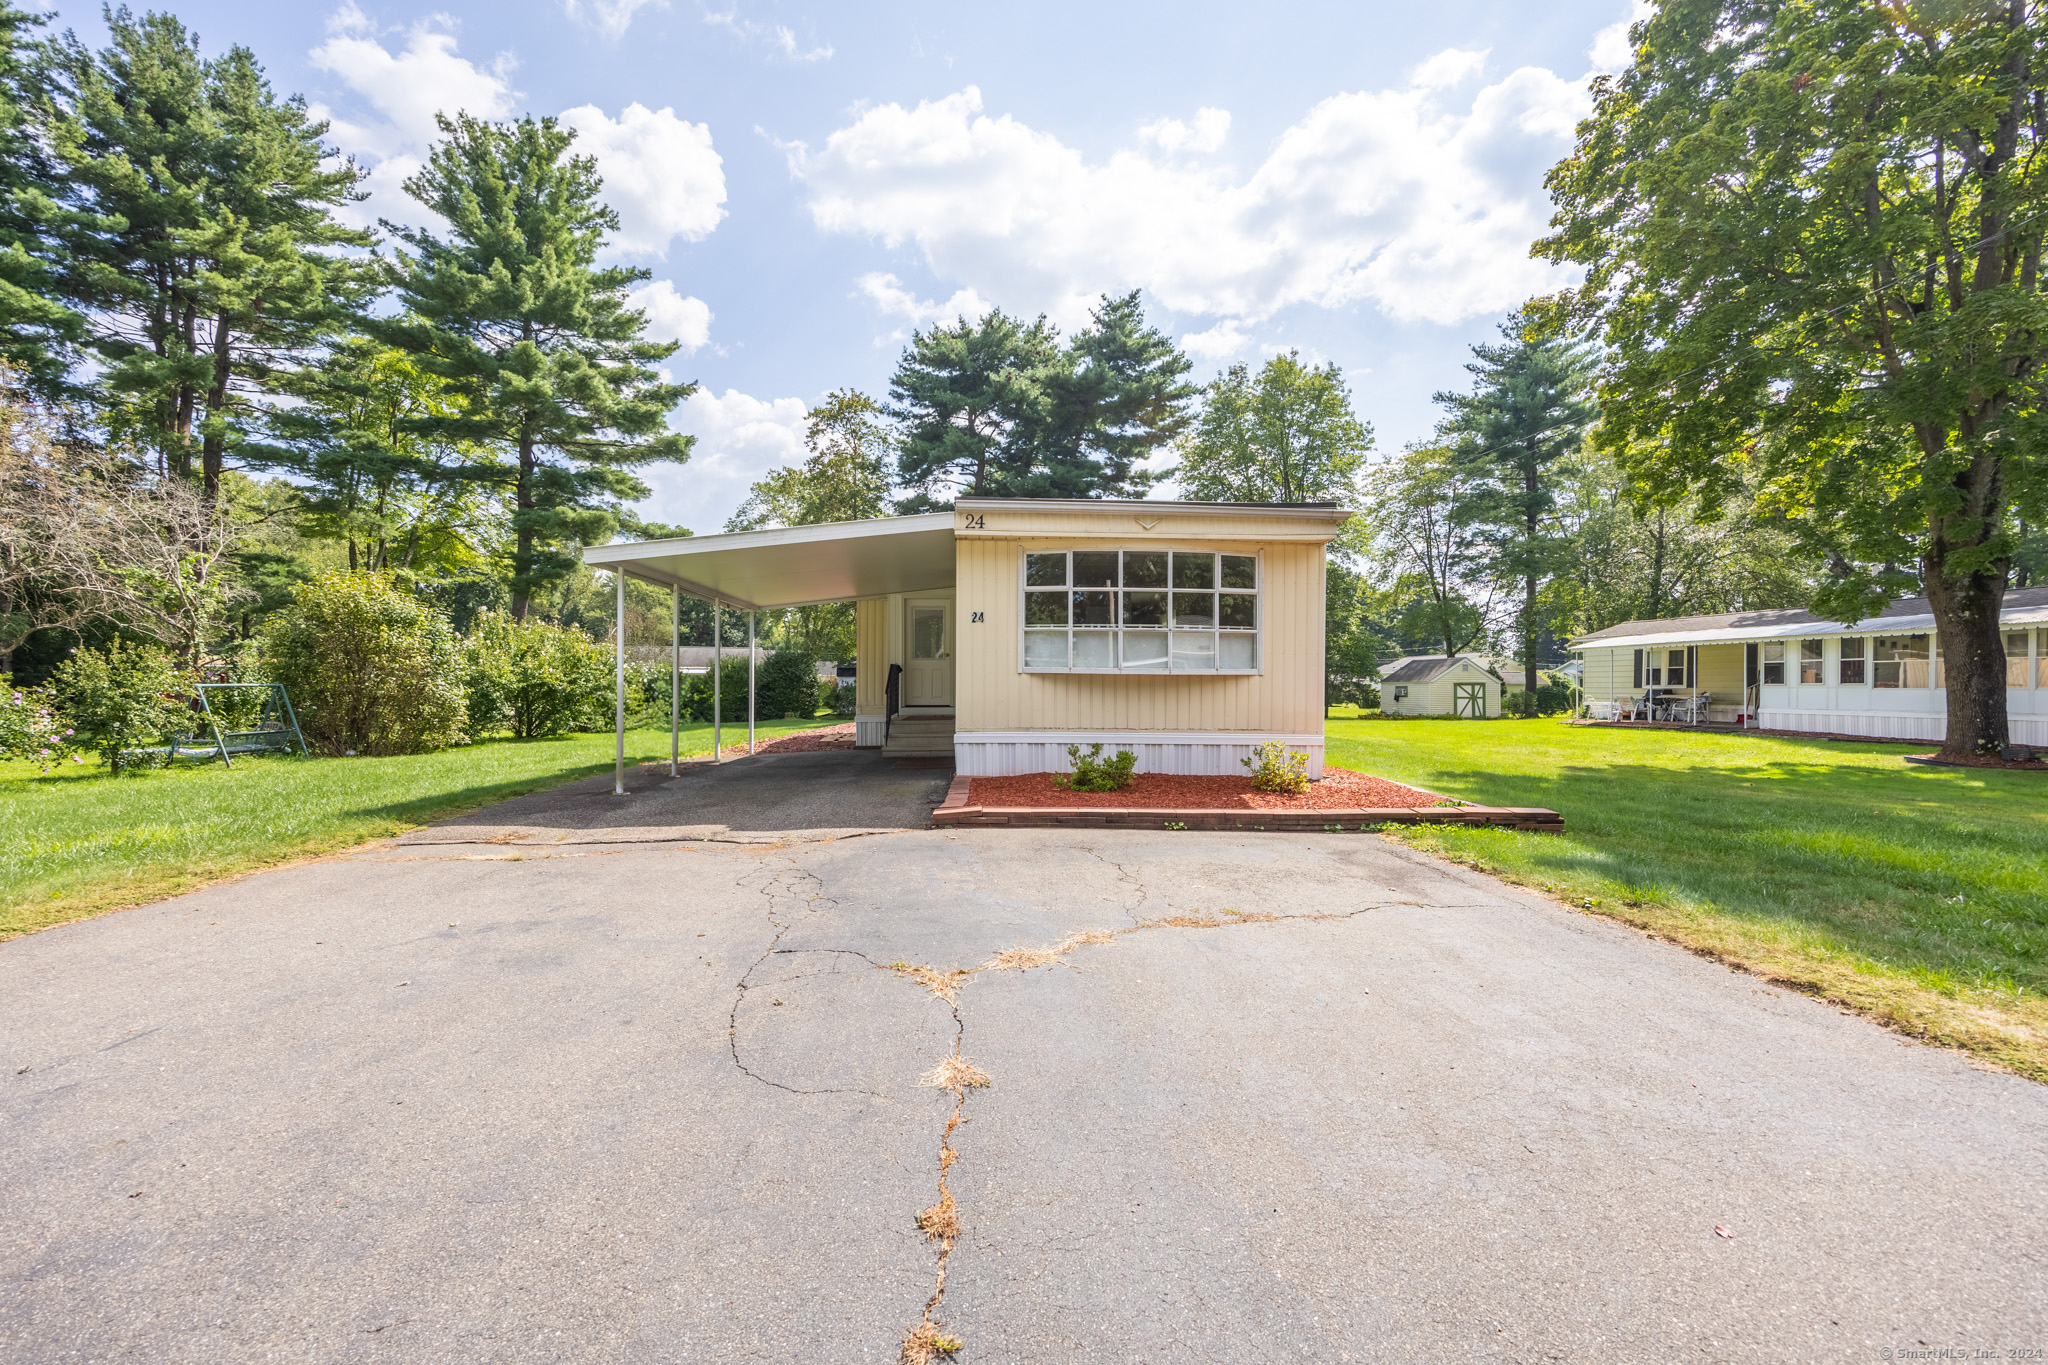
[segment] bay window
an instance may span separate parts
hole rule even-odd
[[[1023,554],[1023,670],[1028,672],[1251,673],[1259,670],[1259,560],[1256,555],[1156,550],[1091,549]]]

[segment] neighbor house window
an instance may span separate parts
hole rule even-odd
[[[2024,632],[2006,634],[2005,649],[2007,661],[2007,688],[2012,689],[2026,689],[2029,669],[2028,652],[2028,634]]]
[[[1394,689],[1394,697],[1396,701],[1404,700],[1409,696],[1409,689],[1407,685],[1397,685]]]
[[[1817,684],[1823,682],[1824,641],[1818,639],[1800,640],[1799,663],[1799,681],[1803,684]]]
[[[1181,551],[1095,549],[1025,553],[1023,578],[1023,667],[1025,671],[1073,671],[1247,673],[1259,670],[1260,586],[1258,556]]]
[[[1782,685],[1785,681],[1785,655],[1786,647],[1783,641],[1763,643],[1761,650],[1762,660],[1762,682],[1766,685]]]
[[[1667,651],[1667,664],[1664,673],[1665,680],[1671,687],[1683,687],[1686,683],[1686,651],[1681,649]]]
[[[1861,637],[1847,637],[1841,640],[1838,674],[1838,682],[1845,685],[1865,684],[1866,680],[1865,640]]]
[[[1875,637],[1872,646],[1872,686],[1878,688],[1923,688],[1930,685],[1930,637],[1922,634],[1900,637]]]
[[[2037,649],[2036,654],[2036,687],[2048,689],[2048,631],[2036,632]]]

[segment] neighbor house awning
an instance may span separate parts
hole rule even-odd
[[[955,585],[954,516],[942,513],[590,547],[583,552],[584,562],[595,568],[613,570],[746,611],[950,588]]]

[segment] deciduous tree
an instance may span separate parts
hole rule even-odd
[[[1602,389],[1602,442],[1655,497],[1697,495],[1709,507],[1753,477],[1814,556],[1837,569],[1815,598],[1821,610],[1851,621],[1917,580],[1930,599],[1947,668],[1946,754],[1996,753],[2008,738],[2000,608],[2015,549],[2015,513],[2039,524],[2048,498],[2042,396],[2048,317],[2040,269],[2048,203],[2041,156],[2048,141],[2048,11],[2026,0],[1938,5],[1927,0],[1667,0],[1633,32],[1634,64],[1619,77],[1599,79],[1573,154],[1550,173],[1556,231],[1536,248],[1553,261],[1584,266],[1584,283],[1542,306],[1553,327],[1601,324],[1609,351]]]
[[[1354,415],[1347,386],[1334,363],[1316,367],[1303,364],[1297,352],[1271,357],[1254,380],[1247,365],[1235,365],[1210,384],[1176,475],[1186,495],[1199,500],[1274,503],[1348,500],[1373,441],[1372,428]]]

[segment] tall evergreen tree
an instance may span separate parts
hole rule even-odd
[[[1023,436],[1005,456],[1004,490],[1016,496],[1075,497],[1142,497],[1159,475],[1142,469],[1142,461],[1179,439],[1191,421],[1189,402],[1199,390],[1184,379],[1192,364],[1163,333],[1146,325],[1139,291],[1112,298],[1106,295],[1092,314],[1090,325],[1072,338],[1058,365],[1047,367],[1040,385],[1041,403]]]
[[[1525,684],[1532,696],[1539,682],[1538,638],[1546,632],[1538,596],[1558,566],[1562,541],[1554,525],[1559,482],[1552,466],[1579,445],[1598,412],[1590,391],[1594,360],[1586,347],[1558,341],[1525,339],[1525,319],[1517,313],[1501,325],[1502,344],[1472,346],[1475,359],[1465,367],[1475,378],[1471,394],[1439,392],[1433,400],[1448,411],[1440,433],[1465,474],[1455,515],[1475,531],[1482,551],[1476,571],[1515,588],[1520,599],[1512,627],[1525,669]]]
[[[34,125],[44,77],[39,51],[30,34],[47,20],[0,0],[0,359],[38,393],[47,397],[62,394],[76,345],[84,335],[85,318],[62,300],[63,230],[74,221],[57,203],[57,175]]]
[[[1354,416],[1347,387],[1334,363],[1317,368],[1304,365],[1296,352],[1272,357],[1254,380],[1246,364],[1235,365],[1210,384],[1204,393],[1203,408],[1176,474],[1189,497],[1211,501],[1287,503],[1347,499],[1374,439],[1371,427]]]
[[[447,382],[462,400],[462,411],[413,420],[414,432],[494,445],[512,456],[513,544],[510,580],[515,618],[524,620],[535,591],[566,578],[578,564],[572,548],[608,539],[617,524],[607,500],[639,500],[650,490],[632,471],[654,461],[687,461],[692,438],[666,430],[666,417],[696,386],[665,382],[652,366],[673,354],[678,344],[646,341],[646,316],[629,305],[626,294],[650,272],[595,263],[619,217],[600,198],[601,182],[592,159],[571,154],[574,132],[549,117],[499,124],[464,116],[438,120],[443,134],[424,169],[405,183],[409,194],[448,223],[448,233],[388,226],[409,249],[396,253],[402,316],[371,323],[373,333]]]
[[[1043,318],[1027,325],[996,309],[975,323],[964,319],[915,333],[892,378],[886,414],[902,425],[903,437],[898,457],[898,482],[910,495],[898,501],[900,510],[915,512],[950,506],[958,495],[986,496],[1006,494],[1020,465],[1028,471],[1029,459],[1015,452],[1045,420],[1046,379],[1062,365],[1056,334]]]
[[[212,61],[202,58],[197,38],[168,14],[107,13],[110,44],[93,54],[72,33],[50,48],[54,93],[46,107],[50,141],[74,209],[97,216],[98,229],[73,234],[68,289],[96,322],[87,344],[107,367],[106,387],[130,400],[110,413],[113,425],[157,450],[164,472],[198,476],[209,500],[216,498],[230,452],[246,440],[284,376],[365,305],[374,288],[373,264],[335,249],[368,246],[370,236],[336,222],[334,210],[358,197],[359,170],[323,144],[327,124],[311,119],[302,97],[278,98],[249,50],[236,46]]]

